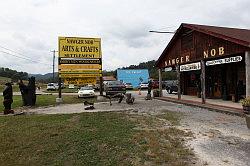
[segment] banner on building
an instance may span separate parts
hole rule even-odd
[[[182,65],[180,65],[180,70],[181,72],[186,71],[200,70],[201,68],[201,63],[199,62],[195,63],[193,63]]]

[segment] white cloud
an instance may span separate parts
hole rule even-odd
[[[6,1],[2,0],[0,14],[0,46],[6,47],[42,63],[35,63],[20,59],[0,52],[0,66],[31,73],[42,73],[52,72],[52,54],[51,50],[57,49],[58,36],[102,37],[103,69],[108,70],[112,70],[117,68],[151,60],[158,58],[172,36],[168,34],[155,34],[147,32],[150,30],[167,30],[174,31],[183,22],[212,25],[248,28],[250,25],[249,19],[250,15],[248,8],[250,4],[248,0],[206,0],[202,1],[196,0],[191,0],[187,1],[179,0],[172,1],[166,0],[95,0],[88,1],[76,0],[13,0]],[[0,51],[6,51],[1,47]]]

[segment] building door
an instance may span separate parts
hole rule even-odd
[[[221,98],[222,96],[222,84],[221,69],[220,65],[216,65],[218,66],[213,66],[207,67],[206,72],[206,94],[207,98]]]

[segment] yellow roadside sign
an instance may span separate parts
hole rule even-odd
[[[94,59],[101,58],[101,39],[99,38],[88,38],[70,37],[59,37],[59,57],[64,58],[75,58]]]
[[[90,84],[94,84],[92,85],[96,84],[96,77],[87,77],[83,78],[65,78],[64,80],[64,84],[68,85],[69,84],[79,85]]]
[[[72,64],[74,65],[70,64],[68,65],[64,64],[66,65],[61,65],[57,66],[59,67],[59,70],[73,70],[78,69],[76,70],[81,69],[102,69],[102,66],[97,64],[85,65],[84,64],[80,65],[76,65]]]
[[[76,78],[83,77],[100,77],[102,76],[101,72],[99,75],[99,73],[91,74],[74,74],[76,73],[72,74],[66,74],[62,73],[64,74],[59,73],[59,77],[62,78],[69,78],[78,77]]]
[[[59,74],[95,74],[102,73],[102,71],[97,69],[98,70],[59,70]]]

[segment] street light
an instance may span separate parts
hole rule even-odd
[[[159,97],[162,97],[162,70],[160,69],[158,70],[159,74],[159,88],[160,94],[159,92]],[[155,33],[162,33],[173,34],[177,31],[159,31],[151,30],[148,32]]]
[[[173,31],[157,31],[151,30],[148,32],[155,33],[165,33],[174,34],[175,32],[176,31],[171,32]]]

